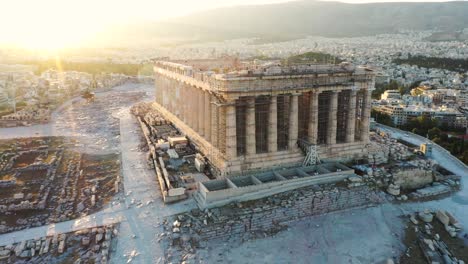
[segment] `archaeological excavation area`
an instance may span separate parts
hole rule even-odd
[[[119,189],[120,167],[119,157],[115,154],[101,155],[94,155],[77,152],[74,148],[78,144],[75,139],[63,137],[39,137],[9,140],[0,140],[0,233],[5,233],[27,228],[65,221],[96,212],[109,202]]]

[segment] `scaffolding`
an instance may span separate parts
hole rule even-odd
[[[287,94],[277,95],[277,141],[278,151],[284,150],[288,150],[289,130],[289,119],[290,99],[290,95]]]
[[[247,102],[247,97],[240,97],[236,102],[236,140],[237,144],[236,148],[238,157],[246,154],[246,124]]]
[[[342,143],[346,142],[347,129],[348,127],[349,103],[351,94],[351,90],[344,90],[339,93],[338,96],[337,121],[337,125],[336,142],[338,143]]]
[[[298,142],[299,148],[304,152],[305,156],[305,158],[302,165],[305,166],[309,166],[319,164],[321,163],[318,153],[317,145],[313,144],[310,144],[307,140],[299,139]]]
[[[264,153],[268,152],[268,134],[269,122],[268,124],[270,109],[270,97],[262,95],[255,98],[255,123],[256,153]]]
[[[361,138],[362,130],[362,126],[364,117],[365,105],[365,90],[359,90],[356,95],[356,116],[355,121],[356,119],[355,128],[355,140],[359,141]]]
[[[318,117],[317,140],[317,144],[326,144],[328,136],[329,116],[331,102],[331,98],[332,92],[330,91],[325,91],[321,93],[320,92],[318,99]]]
[[[303,93],[299,96],[298,101],[298,126],[299,124],[298,131],[298,139],[303,140],[308,140],[308,136],[309,132],[308,130],[309,126],[309,122],[311,109],[310,108],[311,92],[306,92],[308,93]]]

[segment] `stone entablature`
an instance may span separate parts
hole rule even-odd
[[[341,69],[338,67],[331,67],[324,73],[291,74],[285,73],[274,75],[243,75],[221,74],[208,73],[200,72],[194,73],[190,66],[184,66],[190,69],[180,70],[184,65],[163,68],[155,67],[156,74],[164,75],[175,80],[189,85],[194,86],[206,91],[231,94],[224,99],[231,100],[235,100],[244,93],[269,94],[284,94],[286,89],[293,89],[297,92],[301,92],[333,90],[339,91],[347,89],[363,89],[368,86],[368,82],[373,82],[375,77],[374,72],[364,68],[358,68],[354,71],[338,72],[332,71],[336,68]]]

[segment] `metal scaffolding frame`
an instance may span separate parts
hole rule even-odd
[[[362,131],[362,125],[364,116],[365,106],[365,90],[359,90],[356,95],[356,113],[355,136],[355,140],[360,140]]]
[[[290,99],[290,95],[287,94],[277,95],[277,140],[278,150],[288,150],[289,130],[289,119]]]
[[[298,99],[298,110],[299,108],[298,117],[298,139],[307,140],[309,131],[308,132],[309,124],[310,112],[310,108],[311,92],[307,92],[301,94]]]
[[[269,125],[268,123],[270,107],[270,96],[261,95],[256,97],[255,98],[255,123],[256,153],[264,153],[268,152],[268,129]]]
[[[328,134],[329,118],[330,106],[331,100],[331,96],[332,92],[330,91],[324,91],[319,94],[318,101],[318,118],[317,139],[317,143],[318,145],[327,143]]]
[[[346,138],[347,132],[348,122],[349,104],[351,92],[350,90],[342,90],[338,95],[338,104],[336,120],[337,124],[337,128],[336,141],[338,143],[342,143],[346,142]]]

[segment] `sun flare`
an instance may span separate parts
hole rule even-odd
[[[96,12],[83,5],[67,5],[66,1],[47,0],[47,5],[42,1],[23,1],[19,0],[18,3],[11,3],[12,12],[8,13],[0,19],[0,22],[8,23],[9,27],[3,27],[0,31],[0,41],[10,43],[24,48],[44,50],[53,50],[79,46],[85,41],[91,38],[102,28],[103,24]],[[21,10],[21,12],[13,12],[21,7],[21,3],[27,5],[31,8]]]

